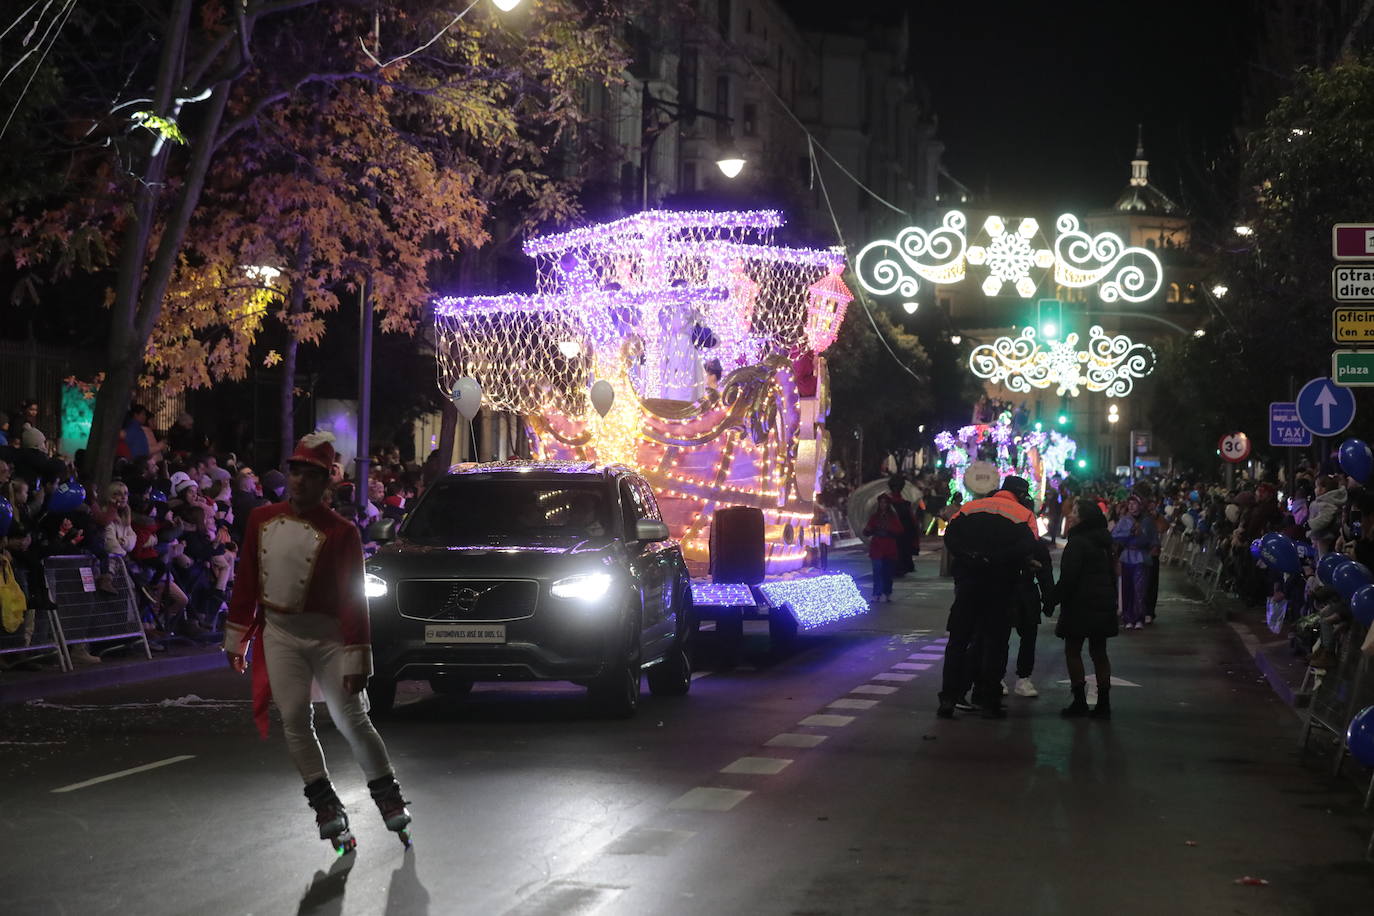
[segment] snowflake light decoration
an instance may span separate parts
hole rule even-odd
[[[1025,328],[1017,338],[1000,337],[991,343],[978,346],[970,353],[969,366],[974,375],[1017,392],[1055,387],[1058,395],[1078,396],[1081,388],[1091,392],[1104,392],[1110,397],[1123,397],[1132,392],[1134,381],[1152,374],[1156,361],[1155,352],[1146,345],[1134,341],[1125,335],[1107,335],[1100,326],[1092,326],[1087,350],[1078,350],[1079,335],[1072,333],[1046,347],[1037,342],[1035,328]]]
[[[1031,278],[1032,268],[1048,269],[1054,265],[1054,253],[1051,249],[1035,248],[1031,240],[1038,234],[1038,223],[1032,218],[1022,218],[1015,233],[1008,233],[1001,217],[993,215],[984,220],[984,228],[990,237],[988,246],[969,246],[967,253],[968,262],[976,266],[986,266],[989,272],[982,284],[983,292],[989,296],[999,295],[1004,284],[1011,284],[1023,299],[1034,295],[1037,285]]]
[[[982,226],[988,237],[987,244],[969,246],[964,213],[947,211],[939,228],[928,231],[915,226],[904,229],[892,240],[882,239],[866,245],[855,260],[855,273],[862,287],[875,295],[899,295],[909,300],[916,295],[920,277],[937,284],[954,284],[966,278],[966,264],[987,269],[980,285],[986,296],[998,296],[1010,284],[1022,298],[1031,298],[1036,292],[1035,270],[1053,270],[1056,284],[1076,288],[1096,286],[1103,302],[1144,302],[1156,296],[1162,285],[1162,267],[1157,257],[1147,249],[1127,245],[1119,235],[1105,231],[1092,236],[1081,229],[1078,217],[1067,213],[1057,218],[1053,248],[1037,247],[1040,226],[1033,218],[1020,219],[1015,232],[1008,232],[1007,222],[997,215],[987,217]]]

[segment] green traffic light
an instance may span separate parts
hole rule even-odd
[[[1058,423],[1061,425],[1067,424],[1068,420],[1067,415],[1061,414],[1058,417]]]
[[[1077,462],[1077,466],[1081,469],[1085,469],[1087,466],[1087,461],[1084,459],[1079,459]]]

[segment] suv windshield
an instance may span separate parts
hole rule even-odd
[[[611,515],[605,483],[593,481],[570,483],[472,476],[442,478],[416,508],[404,527],[406,538],[442,544],[470,544],[505,538],[578,538],[601,537],[611,534]]]

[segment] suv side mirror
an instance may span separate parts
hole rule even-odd
[[[395,518],[380,518],[369,525],[365,532],[365,540],[381,543],[390,541],[395,538],[397,523]]]
[[[636,523],[634,532],[636,540],[651,542],[666,540],[671,536],[669,530],[665,522],[641,517]]]

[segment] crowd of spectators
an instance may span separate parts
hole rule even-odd
[[[131,408],[120,434],[112,483],[97,495],[77,471],[82,455],[62,456],[38,427],[39,404],[28,400],[12,415],[0,414],[0,493],[12,518],[0,541],[0,551],[9,561],[28,607],[19,630],[0,630],[8,648],[33,636],[35,611],[54,607],[44,577],[45,558],[78,555],[89,558],[95,591],[114,595],[127,572],[144,630],[155,648],[163,648],[170,638],[212,642],[222,626],[237,555],[248,514],[257,506],[286,498],[286,476],[274,466],[260,472],[242,456],[219,451],[187,412],[161,433],[152,429],[148,410],[137,404]],[[363,529],[381,516],[399,517],[423,487],[424,468],[402,462],[399,449],[389,445],[375,453],[369,465],[368,500],[356,503],[354,485],[340,465],[332,469],[329,501]],[[72,661],[86,666],[101,661],[84,642],[71,647]]]

